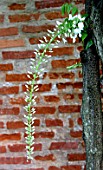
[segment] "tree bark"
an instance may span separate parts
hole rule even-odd
[[[88,19],[89,17],[90,24],[88,28],[88,32],[89,36],[88,37],[93,40],[94,44],[93,46],[88,49],[81,52],[81,57],[83,76],[83,97],[82,102],[81,113],[83,124],[83,137],[86,147],[86,170],[101,170],[103,169],[102,165],[103,153],[103,139],[102,135],[103,125],[102,113],[101,100],[100,81],[99,60],[101,60],[103,64],[103,18],[102,20],[103,14],[103,4],[102,0],[86,0],[86,12],[88,15]],[[86,44],[88,40],[87,38],[85,44]]]
[[[83,51],[81,54],[81,58],[83,74],[83,97],[82,102],[81,113],[83,124],[83,136],[86,146],[86,169],[89,170],[102,170],[102,120],[101,101],[100,96],[99,71],[99,61],[98,57],[94,54],[93,53],[94,50],[90,48],[86,51]]]
[[[96,49],[98,54],[102,61],[103,63],[103,0],[86,0],[85,7],[86,12],[89,16],[89,19],[91,20],[92,34],[93,32],[92,37],[92,38],[94,42],[95,46]]]

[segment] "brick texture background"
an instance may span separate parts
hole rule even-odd
[[[81,70],[78,68],[68,72],[66,66],[72,65],[79,60],[79,54],[82,49],[81,44],[77,41],[74,45],[69,37],[67,40],[68,41],[64,46],[62,42],[59,47],[53,49],[52,57],[49,60],[44,73],[43,79],[38,81],[39,85],[39,91],[35,94],[38,96],[36,110],[37,108],[36,119],[34,125],[36,129],[35,138],[34,160],[31,162],[26,162],[25,144],[24,114],[25,112],[23,108],[25,106],[24,95],[25,88],[24,86],[27,80],[27,71],[29,71],[30,62],[30,58],[36,57],[34,53],[40,38],[42,39],[44,34],[46,37],[48,29],[52,30],[55,26],[56,20],[62,20],[63,18],[60,11],[60,6],[65,2],[72,2],[68,0],[9,0],[1,0],[0,3],[0,170],[85,170],[85,147],[82,138],[82,122],[80,116],[80,108],[82,96],[82,79]],[[84,0],[74,0],[73,2],[77,5],[82,14],[84,11]]]

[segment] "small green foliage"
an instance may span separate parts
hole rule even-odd
[[[81,39],[82,39],[83,42],[87,37],[88,36],[87,32],[85,32],[83,31]]]
[[[78,8],[77,7],[72,5],[72,4],[65,3],[62,7],[61,10],[62,11],[62,15],[64,15],[66,12],[67,14],[71,13],[73,17],[78,11]]]
[[[78,67],[81,67],[83,65],[80,63],[80,62],[67,67],[68,70],[74,69]]]
[[[93,42],[91,38],[87,43],[86,46],[85,50],[86,48],[86,50],[92,46],[93,44]]]
[[[61,10],[63,16],[65,13],[70,13],[71,9],[71,4],[66,3],[62,5]]]
[[[74,16],[78,11],[77,7],[73,6],[75,7],[73,7],[71,13],[72,11],[72,16]]]

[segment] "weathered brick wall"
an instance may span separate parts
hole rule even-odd
[[[43,80],[39,81],[39,90],[37,93],[37,106],[36,119],[34,124],[36,129],[35,136],[35,150],[34,159],[31,163],[26,161],[24,133],[24,110],[23,108],[25,104],[24,98],[25,84],[28,79],[27,76],[27,71],[29,71],[30,62],[30,58],[35,57],[34,53],[40,38],[47,34],[47,29],[53,29],[57,20],[61,20],[63,18],[60,12],[60,6],[65,2],[69,2],[69,0],[0,0],[0,170],[84,170],[85,160],[85,150],[82,138],[82,124],[80,116],[80,109],[82,94],[82,76],[79,68],[68,72],[66,67],[74,63],[79,60],[79,53],[82,48],[81,44],[77,41],[74,45],[71,39],[68,38],[68,44],[63,45],[62,41],[59,47],[54,49],[52,55],[47,64],[44,73]],[[74,0],[74,1],[82,13],[83,12],[84,6],[84,0]]]

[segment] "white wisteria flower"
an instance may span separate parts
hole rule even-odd
[[[57,26],[58,25],[61,25],[62,22],[58,21],[56,21]]]
[[[73,43],[75,43],[77,36],[77,34],[72,34],[69,36],[73,39]]]
[[[83,22],[79,22],[78,25],[79,29],[82,30],[83,30],[84,26]]]
[[[73,20],[74,19],[72,15],[73,14],[69,14],[69,20]]]

